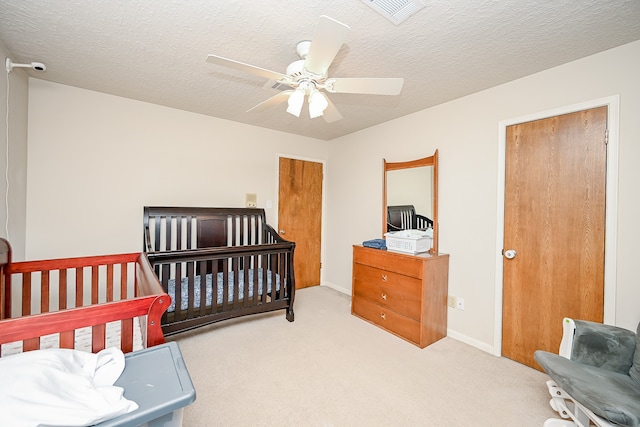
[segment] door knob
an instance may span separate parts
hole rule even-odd
[[[281,229],[279,231],[280,234],[285,234],[285,230]]]
[[[504,251],[504,255],[507,259],[511,259],[515,258],[516,254],[517,254],[516,250],[511,249],[509,250]]]

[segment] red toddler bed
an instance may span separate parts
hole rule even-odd
[[[0,357],[12,353],[52,347],[78,349],[97,352],[107,347],[115,346],[126,352],[157,345],[165,342],[161,326],[161,317],[171,303],[169,295],[165,293],[153,271],[145,254],[135,253],[33,261],[12,262],[10,244],[0,237]]]

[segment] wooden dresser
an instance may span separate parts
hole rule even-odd
[[[447,303],[449,254],[424,254],[412,255],[363,247],[355,244],[353,252],[352,314],[378,326],[422,348],[446,336],[447,330]]]

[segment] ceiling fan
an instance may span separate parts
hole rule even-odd
[[[207,62],[228,67],[274,80],[290,88],[277,94],[248,110],[247,112],[261,112],[286,101],[288,102],[287,112],[299,117],[306,97],[308,98],[310,118],[322,117],[329,123],[339,120],[343,117],[330,100],[321,90],[331,93],[367,94],[384,95],[397,95],[401,92],[404,78],[330,78],[326,72],[349,34],[350,27],[324,15],[320,17],[312,40],[301,41],[297,45],[296,50],[301,59],[290,64],[284,73],[269,70],[212,54],[207,56]]]

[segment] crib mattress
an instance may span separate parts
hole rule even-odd
[[[254,286],[254,278],[257,279],[257,292],[260,297],[263,293],[263,285],[266,277],[266,292],[269,293],[272,291],[273,278],[275,277],[275,285],[276,291],[280,291],[280,275],[261,268],[247,270],[247,280],[245,284],[245,270],[238,270],[238,286],[235,285],[235,272],[231,271],[227,272],[227,287],[228,295],[227,302],[233,302],[234,298],[235,289],[238,289],[238,300],[244,299],[245,286],[247,289],[248,298],[253,298]],[[189,279],[183,276],[180,281],[181,310],[188,309],[189,287]],[[213,298],[213,274],[207,274],[205,282],[205,307],[211,307]],[[217,280],[216,293],[216,303],[219,305],[223,303],[224,295],[224,273],[219,271],[216,275]],[[194,294],[193,308],[200,308],[201,300],[201,275],[196,275],[193,280]],[[176,279],[169,279],[167,286],[167,293],[171,296],[172,302],[167,312],[175,312],[175,306],[176,284]]]

